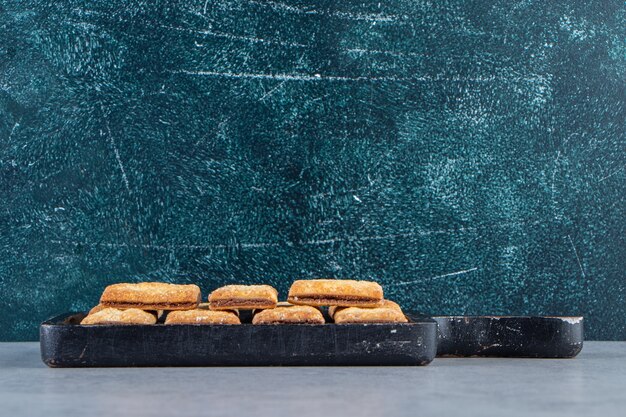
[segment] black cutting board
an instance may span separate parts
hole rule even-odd
[[[308,366],[337,365],[427,365],[435,358],[437,346],[437,326],[434,320],[425,318],[415,319],[408,323],[382,324],[264,325],[243,324],[239,325],[173,325],[83,326],[78,324],[84,314],[66,314],[46,321],[40,327],[40,339],[42,359],[49,367],[118,367],[141,366],[260,366],[275,365]]]
[[[513,357],[546,358],[573,358],[582,350],[584,334],[582,317],[513,316],[436,316],[432,318],[438,323],[438,349],[437,356],[442,357],[451,356],[455,357],[478,356]]]

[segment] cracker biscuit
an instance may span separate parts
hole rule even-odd
[[[254,315],[252,322],[254,324],[324,324],[325,322],[323,315],[317,308],[310,306],[283,306],[275,308],[263,310]]]
[[[81,321],[81,325],[152,325],[156,323],[156,316],[148,312],[138,309],[133,308],[124,310],[113,308],[105,308],[95,313],[90,314]]]
[[[228,285],[217,289],[210,294],[208,300],[210,310],[222,310],[243,309],[247,310],[258,309],[268,309],[275,308],[277,303],[278,294],[277,290],[268,285]]]
[[[336,324],[389,323],[406,323],[408,320],[401,311],[395,308],[384,307],[378,308],[370,308],[348,307],[335,311],[333,319]]]
[[[95,306],[88,312],[88,315],[90,315],[98,312],[106,308],[111,308],[100,304],[99,304]],[[143,310],[154,315],[157,319],[157,321],[163,316],[164,310]],[[127,310],[125,309],[119,309],[122,310]]]
[[[293,283],[290,289],[287,301],[293,304],[319,306],[334,306],[376,307],[380,306],[383,299],[383,289],[378,283],[369,281],[343,280],[325,279],[319,279],[315,280],[298,280]]]
[[[396,303],[390,300],[388,300],[384,299],[380,307],[387,308],[391,308],[396,309],[401,312],[402,311],[400,306]],[[336,306],[330,306],[328,310],[329,316],[332,318],[336,312],[348,307]]]
[[[137,308],[145,310],[184,310],[195,309],[198,305],[201,299],[201,295],[200,288],[196,285],[181,285],[152,282],[146,282],[137,284],[123,283],[106,286],[99,303],[107,307],[122,308]]]
[[[174,311],[169,313],[165,321],[165,325],[174,324],[209,324],[230,325],[241,324],[239,317],[231,311],[214,311],[203,309],[196,309],[198,310]]]

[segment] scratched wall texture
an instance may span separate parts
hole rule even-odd
[[[153,280],[200,284],[205,294],[222,284],[266,282],[276,286],[284,297],[292,279],[333,276],[380,280],[387,294],[410,310],[436,314],[585,314],[588,338],[626,339],[626,13],[624,1],[471,1],[347,0],[51,1],[1,1],[0,15],[0,340],[36,340],[40,321],[54,314],[92,307],[105,285],[115,282]]]

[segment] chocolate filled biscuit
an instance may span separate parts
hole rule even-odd
[[[263,310],[255,314],[253,318],[252,323],[256,325],[259,324],[324,324],[325,322],[324,318],[320,310],[311,306],[281,306],[273,309],[269,309]]]
[[[124,310],[113,308],[105,308],[87,316],[81,321],[81,325],[152,325],[156,323],[156,316],[148,312],[138,309],[133,308]]]
[[[150,282],[132,284],[128,283],[123,283],[111,285],[105,288],[99,303],[105,306],[123,309],[136,308],[144,310],[184,310],[195,309],[201,300],[201,295],[200,288],[196,285],[182,285]]]
[[[396,303],[390,300],[389,300],[384,299],[380,307],[385,308],[391,308],[396,309],[401,312],[402,311],[400,306]],[[328,310],[328,315],[332,318],[336,312],[348,307],[336,306],[330,306]]]
[[[378,283],[369,281],[318,279],[316,280],[298,280],[293,283],[289,291],[288,302],[299,305],[324,306],[344,306],[367,307],[376,307],[380,306],[383,300],[383,289]]]
[[[337,309],[334,314],[333,319],[336,324],[364,324],[387,323],[406,323],[408,320],[401,311],[396,308],[385,307],[373,308],[348,307],[346,308]]]
[[[230,311],[214,311],[203,309],[197,309],[195,310],[173,311],[168,314],[165,323],[166,325],[175,324],[203,324],[226,325],[235,325],[241,323],[239,317],[234,313]]]
[[[106,308],[112,308],[102,305],[103,304],[98,304],[91,309],[88,314],[90,315],[98,312]],[[157,320],[162,316],[164,311],[162,310],[143,310],[154,315],[157,317]],[[122,310],[127,310],[125,309],[119,309]]]
[[[228,285],[217,289],[210,294],[208,300],[210,310],[222,310],[243,309],[247,310],[258,309],[268,309],[275,308],[277,304],[278,296],[277,290],[268,285]]]

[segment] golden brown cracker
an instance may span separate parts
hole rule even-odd
[[[255,314],[252,321],[253,324],[324,324],[325,322],[323,315],[317,308],[310,306],[283,306],[275,308],[263,310]]]
[[[408,320],[401,311],[395,308],[381,307],[383,308],[370,308],[348,307],[335,311],[333,319],[336,324],[352,324],[375,323],[406,323]]]
[[[383,298],[383,289],[378,283],[370,281],[342,280],[325,279],[318,279],[314,280],[298,280],[293,283],[289,291],[288,302],[299,305],[324,306],[345,306],[376,307],[381,305]]]
[[[123,310],[112,308],[105,308],[90,315],[88,315],[81,321],[81,325],[151,325],[156,323],[156,316],[148,312],[134,308]]]
[[[398,311],[402,311],[400,306],[396,303],[390,300],[389,300],[384,299],[380,307],[397,309]],[[329,316],[332,318],[336,312],[348,307],[340,306],[330,306],[328,310]]]
[[[174,311],[169,313],[165,321],[165,325],[174,324],[212,324],[227,325],[241,324],[239,317],[231,311],[214,311],[203,309],[196,309],[198,310]]]
[[[278,299],[278,291],[269,285],[227,285],[213,291],[208,297],[210,310],[223,310],[244,309],[248,310],[255,309],[266,309],[276,307]]]
[[[196,285],[182,285],[152,282],[136,283],[137,284],[123,283],[108,286],[103,293],[99,303],[107,307],[122,308],[137,308],[145,310],[182,310],[195,309],[198,305],[201,299],[201,295],[200,288]]]

